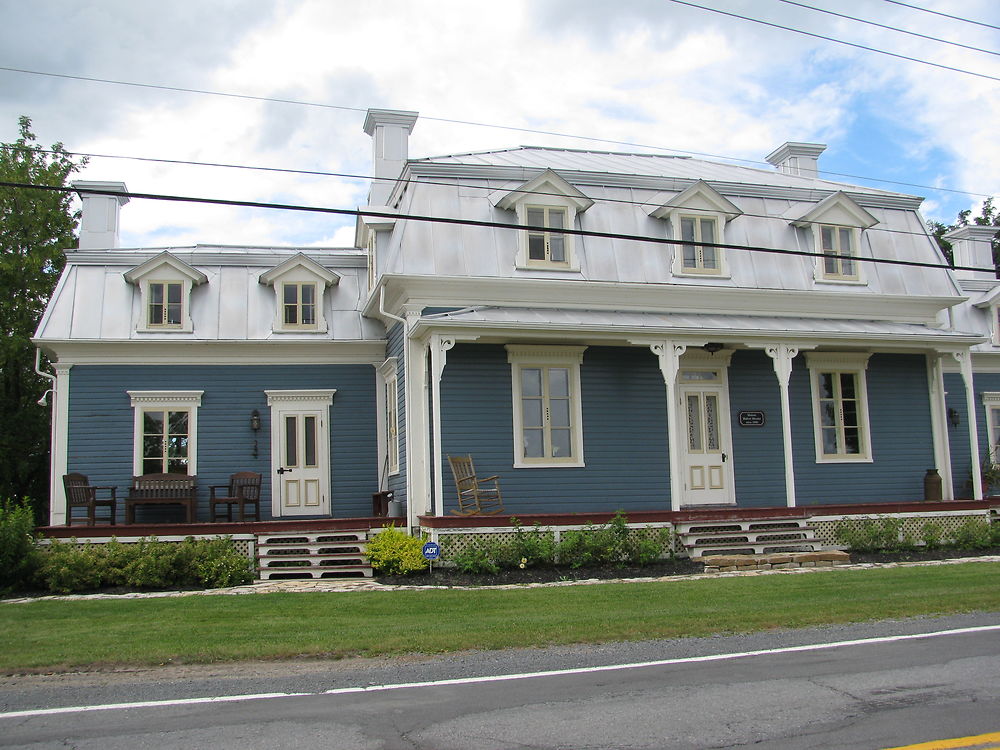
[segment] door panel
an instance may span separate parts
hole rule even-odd
[[[734,502],[734,497],[731,467],[728,409],[725,385],[696,384],[681,385],[679,389],[679,404],[685,437],[681,458],[684,480],[684,495],[682,501],[683,505],[708,504],[729,504]]]
[[[274,515],[279,517],[302,515],[324,515],[330,513],[329,490],[329,439],[324,410],[304,408],[309,406],[308,402],[292,403],[285,402],[276,407],[273,423],[278,425],[276,439],[271,447],[276,479],[275,485],[277,489],[273,504]]]

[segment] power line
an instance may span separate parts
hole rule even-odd
[[[1000,26],[997,26],[983,22],[958,16],[948,14],[897,0],[883,0],[886,2],[905,7],[935,15],[979,26],[1000,30]]]
[[[92,189],[81,191],[74,188],[0,181],[0,187],[61,192],[68,192],[162,201],[217,205],[328,214],[416,221],[433,223],[524,231],[532,230],[567,235],[644,242],[655,244],[705,247],[766,253],[779,255],[824,258],[830,256],[821,252],[729,243],[716,243],[611,232],[565,228],[555,229],[550,227],[414,214],[404,214],[363,209],[343,209],[326,207],[226,199]],[[927,268],[941,270],[959,270],[995,273],[995,269],[885,258],[859,256],[843,256],[855,261],[886,265]]]
[[[892,57],[929,66],[991,80],[1000,81],[1000,77],[954,67],[892,52],[807,31],[774,23],[751,17],[701,5],[685,0],[669,0],[669,2],[710,12],[794,33]]]
[[[817,7],[792,0],[778,0],[778,2],[857,22],[911,36],[987,54],[1000,56],[1000,52],[985,49],[961,43],[943,39],[864,19]]]
[[[472,190],[494,191],[495,187],[473,184],[459,180],[441,181],[426,179],[413,180],[407,179],[378,177],[370,175],[284,168],[242,165],[213,162],[203,162],[146,157],[126,156],[64,151],[67,155],[103,158],[133,160],[172,164],[261,171],[327,177],[408,184],[412,183],[448,187],[461,187]],[[645,205],[647,201],[618,198],[600,197],[591,199],[598,203],[639,206]],[[926,237],[927,233],[881,227],[872,227],[867,231],[904,235]],[[561,193],[514,188],[509,192],[527,195],[550,197],[562,197]],[[743,211],[742,216],[770,219],[774,216]],[[597,187],[609,188],[613,185],[590,183]],[[963,191],[949,190],[951,192],[972,195],[978,194]],[[56,153],[46,149],[31,149],[44,153]],[[809,221],[803,223],[818,224],[823,223]],[[981,197],[990,197],[984,193]]]
[[[421,120],[511,131],[620,146],[715,159],[752,165],[756,168],[772,166],[764,161],[634,142],[532,128],[421,115]],[[101,83],[234,98],[312,107],[321,107],[367,113],[367,109],[305,101],[257,96],[225,92],[141,83],[46,72],[0,66],[0,70],[33,75],[47,76]],[[946,192],[983,198],[990,197],[991,193],[960,190],[876,177],[823,170],[819,170],[826,175],[941,192]],[[157,161],[149,157],[135,157],[66,152],[84,156]],[[215,166],[212,162],[192,162],[181,160],[162,160],[166,163],[173,163]],[[278,168],[260,168],[282,171]],[[255,167],[235,167],[251,169]]]

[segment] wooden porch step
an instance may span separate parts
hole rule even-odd
[[[768,518],[689,522],[678,523],[675,528],[678,538],[692,559],[701,557],[707,554],[763,554],[777,552],[808,552],[817,550],[821,547],[809,518]]]
[[[365,555],[368,533],[368,529],[337,529],[333,530],[288,530],[276,533],[262,533],[257,536],[258,577],[262,580],[331,578],[370,578],[373,573]]]

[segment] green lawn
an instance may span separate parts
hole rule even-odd
[[[77,601],[43,601],[0,605],[0,670],[54,669],[113,664],[149,664],[299,657],[399,654],[692,636],[979,610],[1000,611],[1000,563],[972,563],[955,565],[871,570],[835,570],[810,574],[710,579],[661,583],[612,584],[511,590],[451,590],[286,594]]]

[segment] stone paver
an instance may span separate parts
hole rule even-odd
[[[400,591],[451,590],[512,589],[541,588],[615,583],[664,582],[769,575],[797,575],[833,571],[843,571],[909,567],[920,567],[977,562],[1000,562],[1000,556],[981,556],[934,561],[883,563],[866,563],[820,567],[773,568],[754,570],[737,570],[724,572],[691,574],[645,578],[595,579],[541,583],[512,584],[484,587],[393,585],[382,584],[370,579],[321,579],[262,581],[247,585],[227,588],[191,591],[139,592],[121,594],[96,594],[56,595],[2,600],[8,604],[55,600],[66,601],[106,599],[169,598],[191,596],[229,596],[283,592],[292,593],[344,593],[358,591],[376,591],[387,592]]]

